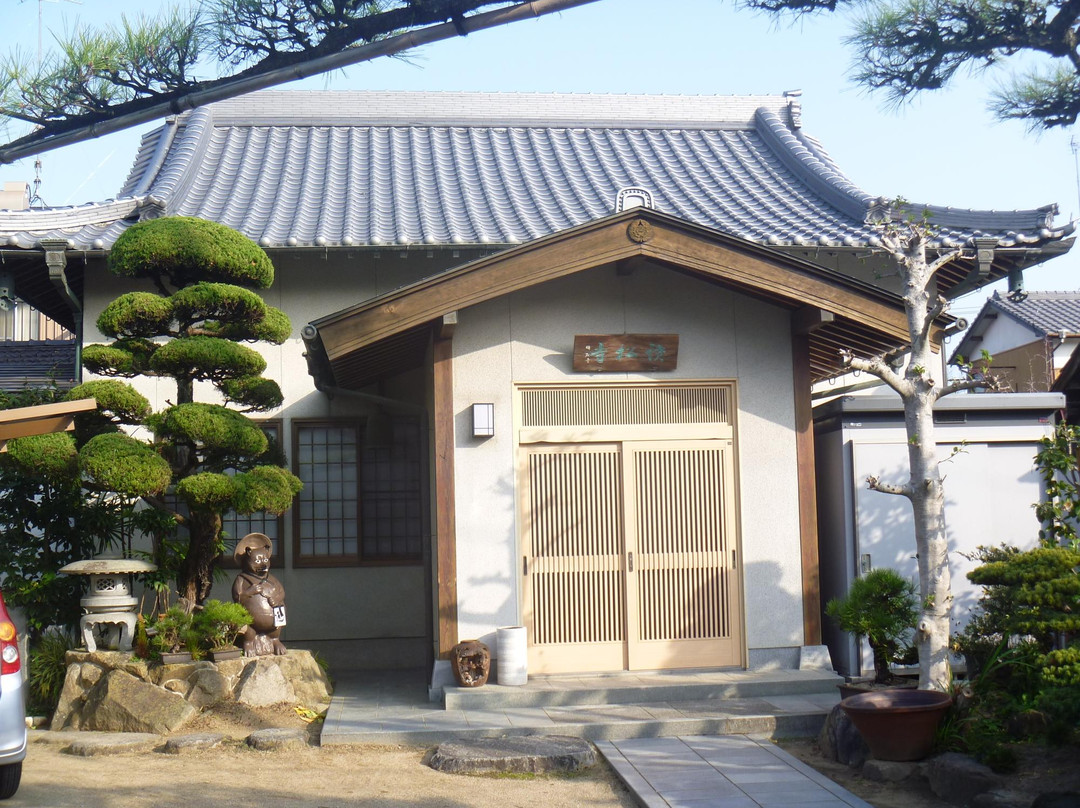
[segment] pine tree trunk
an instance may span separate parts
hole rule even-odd
[[[179,596],[185,598],[196,604],[202,604],[209,597],[213,581],[214,563],[218,555],[217,551],[218,541],[222,527],[222,520],[220,514],[212,512],[193,512],[189,522],[189,541],[186,556],[177,576],[177,587]]]

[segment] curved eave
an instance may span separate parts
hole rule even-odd
[[[463,265],[312,322],[305,332],[312,372],[327,385],[347,387],[371,382],[364,353],[376,346],[415,337],[431,323],[454,312],[539,284],[607,264],[644,258],[763,299],[792,310],[807,307],[832,313],[834,320],[819,330],[822,337],[865,356],[890,350],[907,342],[907,327],[902,304],[897,296],[810,263],[655,211],[639,208],[595,221]],[[838,359],[827,346],[818,348],[813,371],[817,379],[839,370]]]

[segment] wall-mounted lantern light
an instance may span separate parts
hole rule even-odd
[[[494,436],[494,403],[476,403],[472,405],[473,431],[473,436],[479,438]]]

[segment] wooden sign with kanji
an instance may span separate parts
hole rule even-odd
[[[622,334],[618,335],[576,335],[574,345],[573,370],[581,372],[612,372],[673,371],[677,368],[678,345],[678,334]]]

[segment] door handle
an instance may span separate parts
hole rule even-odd
[[[632,573],[634,569],[633,553],[631,551],[628,555],[628,571]]]

